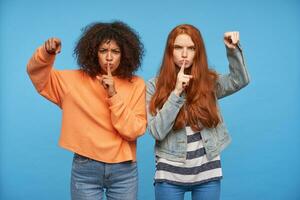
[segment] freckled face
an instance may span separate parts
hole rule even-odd
[[[177,67],[181,67],[183,63],[184,61],[185,63],[185,68],[189,68],[193,63],[195,55],[195,45],[190,36],[186,34],[179,34],[175,39],[174,43],[173,56],[173,60]]]

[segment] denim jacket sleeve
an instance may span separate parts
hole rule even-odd
[[[146,100],[147,106],[147,112],[148,128],[151,135],[157,140],[161,141],[170,133],[173,126],[178,113],[184,103],[184,97],[177,96],[174,92],[171,92],[171,93],[167,100],[164,104],[162,108],[158,111],[156,115],[154,117],[150,112],[149,107],[151,99],[155,91],[155,84],[156,79],[155,78],[151,79],[147,82]]]
[[[227,55],[229,63],[229,67],[230,73],[225,75],[220,75],[217,82],[216,89],[216,94],[218,99],[225,97],[232,94],[236,92],[247,85],[250,81],[248,72],[246,67],[245,64],[244,56],[241,48],[239,44],[238,43],[238,47],[234,49],[230,49],[226,47]]]

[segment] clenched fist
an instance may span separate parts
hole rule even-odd
[[[44,44],[44,46],[47,52],[50,54],[54,55],[60,53],[61,49],[61,40],[58,38],[49,38]]]
[[[235,49],[237,45],[238,44],[240,39],[239,36],[239,32],[235,31],[231,32],[225,32],[224,35],[224,42],[227,47],[231,49]]]

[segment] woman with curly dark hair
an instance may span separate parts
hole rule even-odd
[[[137,188],[136,139],[144,133],[146,128],[145,87],[145,82],[134,74],[140,66],[143,54],[143,46],[136,32],[127,25],[121,22],[95,23],[86,27],[74,50],[80,69],[76,70],[57,70],[53,68],[55,57],[61,50],[61,41],[57,38],[49,38],[43,46],[39,47],[28,63],[27,71],[36,89],[40,94],[60,107],[63,113],[61,135],[59,143],[61,147],[74,152],[71,179],[71,193],[72,199],[102,199],[105,189],[107,199],[126,199],[131,200],[137,198]]]

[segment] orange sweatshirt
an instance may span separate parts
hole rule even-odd
[[[127,80],[114,77],[117,94],[110,98],[107,97],[107,93],[97,79],[93,79],[89,76],[80,70],[57,70],[52,67],[56,56],[47,53],[44,47],[39,47],[27,65],[27,71],[33,84],[38,92],[46,98],[59,106],[62,110],[62,125],[59,143],[61,147],[84,156],[100,161],[108,163],[117,163],[131,160],[136,161],[136,138],[143,135],[146,129],[145,83],[141,78],[134,76],[131,82]]]

